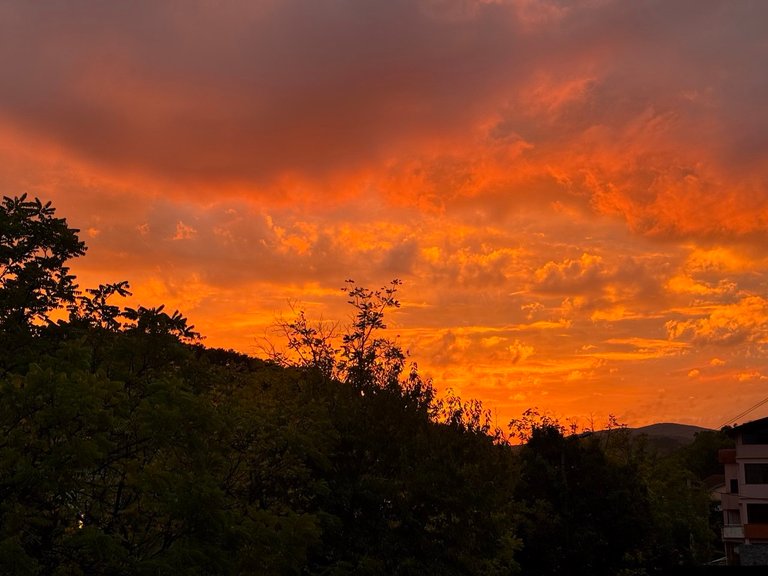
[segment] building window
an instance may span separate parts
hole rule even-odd
[[[745,477],[745,484],[768,484],[768,463],[748,463],[744,465]]]
[[[748,523],[753,524],[768,524],[768,504],[751,504],[747,503],[747,513]]]
[[[740,525],[741,523],[740,514],[739,510],[733,509],[735,510],[726,510],[726,524],[733,525]]]
[[[734,478],[730,480],[730,493],[734,494],[738,494],[739,490],[738,481],[738,479]]]

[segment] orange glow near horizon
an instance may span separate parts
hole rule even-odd
[[[72,267],[82,286],[129,279],[137,302],[180,309],[206,337],[205,343],[257,355],[272,321],[299,301],[310,317],[345,322],[350,312],[340,289],[347,277],[373,289],[399,277],[401,306],[388,319],[391,331],[438,388],[481,399],[501,425],[533,406],[564,420],[599,423],[611,414],[632,427],[666,420],[715,428],[768,395],[768,109],[768,77],[762,64],[768,57],[762,29],[768,7],[717,0],[669,3],[501,0],[417,0],[232,2],[226,9],[205,3],[156,3],[142,8],[83,0],[62,11],[34,3],[13,2],[0,9],[1,60],[11,83],[0,95],[0,180],[3,195],[28,194],[52,201],[90,248]]]

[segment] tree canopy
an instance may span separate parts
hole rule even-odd
[[[76,294],[75,280],[65,263],[69,260],[85,254],[85,243],[79,240],[76,229],[69,228],[65,219],[54,217],[55,211],[50,202],[43,203],[37,198],[28,201],[26,194],[15,198],[4,197],[0,209],[0,330],[7,331],[29,330],[38,322],[48,321],[48,312],[73,301]]]

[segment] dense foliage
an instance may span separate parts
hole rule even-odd
[[[723,439],[711,435],[681,454],[659,455],[619,430],[608,435],[570,436],[552,419],[531,420],[525,446],[512,446],[503,431],[493,429],[482,405],[450,395],[440,399],[395,343],[384,337],[386,309],[396,307],[397,281],[379,291],[348,285],[346,293],[356,316],[337,346],[322,326],[311,326],[302,312],[282,325],[289,353],[262,360],[203,346],[184,316],[157,308],[124,308],[118,300],[130,292],[125,281],[79,292],[64,263],[86,251],[75,231],[41,202],[6,198],[0,213],[0,308],[0,546],[0,574],[483,574],[644,574],[676,564],[702,562],[714,554],[705,493],[699,485]],[[55,321],[48,314],[67,309],[68,319]]]

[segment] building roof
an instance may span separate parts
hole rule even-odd
[[[733,435],[747,431],[752,431],[752,430],[768,428],[768,417],[767,417],[747,422],[743,424],[733,426],[730,430],[727,431],[729,435]]]
[[[713,491],[718,488],[725,486],[725,474],[714,474],[705,478],[702,482],[705,488],[709,491]]]

